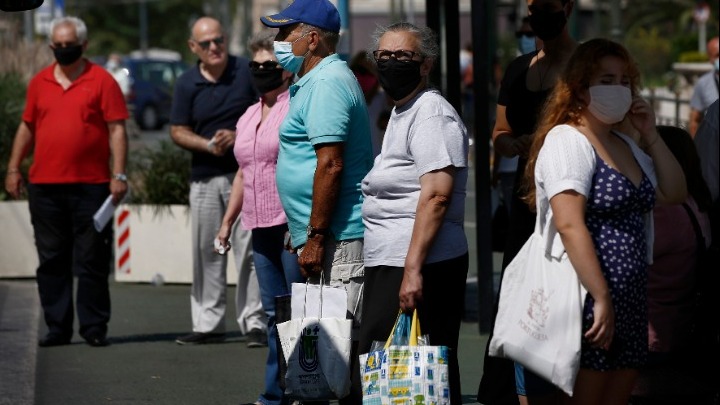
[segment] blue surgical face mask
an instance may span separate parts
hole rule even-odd
[[[522,35],[518,40],[518,48],[521,54],[526,54],[532,52],[536,50],[536,43],[535,38],[527,35]]]
[[[286,70],[296,74],[300,71],[305,58],[305,55],[299,56],[295,55],[292,50],[293,44],[304,37],[306,36],[304,35],[292,42],[286,41],[274,41],[273,46],[276,58],[278,59],[278,63]]]

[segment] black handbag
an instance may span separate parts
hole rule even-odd
[[[291,320],[291,294],[279,296],[275,296],[275,308],[276,324],[277,324]],[[276,344],[278,349],[277,351],[279,376],[279,385],[284,392],[286,387],[285,380],[287,369],[287,364],[281,347],[282,347],[280,340],[279,334],[275,333]]]

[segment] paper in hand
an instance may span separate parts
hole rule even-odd
[[[112,195],[109,195],[100,208],[96,212],[93,217],[94,226],[97,232],[101,232],[105,227],[109,221],[113,217],[115,206],[112,202]]]

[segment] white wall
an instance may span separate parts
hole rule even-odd
[[[16,278],[35,277],[35,272],[38,265],[38,261],[27,201],[12,201],[10,202],[0,202],[0,278]]]
[[[160,275],[165,283],[192,283],[192,262],[189,212],[188,207],[179,205],[165,206],[159,212],[155,207],[142,205],[138,206],[122,205],[115,210],[114,257],[113,269],[116,282],[151,282],[156,273]],[[0,278],[34,278],[38,261],[27,201],[0,202]],[[237,279],[233,255],[228,255],[228,284],[236,284]],[[118,226],[119,214],[127,212],[127,225]],[[117,265],[122,255],[128,252],[129,256],[124,266]],[[120,240],[126,229],[128,237],[120,246]]]

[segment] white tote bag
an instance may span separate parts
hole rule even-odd
[[[582,314],[586,292],[566,254],[559,260],[546,253],[543,238],[537,228],[506,269],[502,281],[498,311],[489,350],[490,356],[510,358],[558,387],[571,396],[580,364],[582,329]]]
[[[287,370],[285,378],[285,394],[290,398],[300,400],[329,400],[342,398],[349,394],[350,386],[350,360],[352,320],[336,318],[305,318],[291,320],[277,325],[283,352],[287,361]]]
[[[303,283],[292,283],[291,288],[291,319],[301,319],[307,317],[321,317],[330,318],[341,318],[343,319],[347,317],[347,292],[345,288],[326,285]]]
[[[287,363],[287,369],[285,377],[285,393],[290,399],[305,400],[328,400],[337,399],[347,396],[350,390],[350,363],[352,320],[345,318],[347,310],[347,292],[342,288],[332,287],[324,285],[300,284],[296,287],[294,283],[292,302],[293,315],[291,320],[277,324],[282,350]],[[326,298],[334,304],[331,310]],[[325,310],[335,315],[326,317]]]

